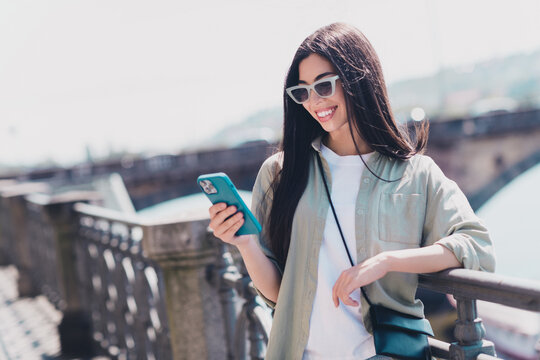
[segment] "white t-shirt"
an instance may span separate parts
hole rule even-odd
[[[332,288],[341,273],[351,267],[348,257],[331,209],[329,208],[322,242],[319,255],[317,288],[314,300],[310,323],[310,332],[306,348],[302,360],[334,359],[332,360],[366,359],[376,354],[373,342],[373,338],[365,329],[361,315],[360,306],[346,306],[341,301],[339,307],[335,308],[332,299]],[[361,176],[365,166],[358,155],[340,156],[322,144],[322,154],[328,163],[332,177],[331,197],[352,259],[356,265],[355,207]],[[360,304],[360,290],[356,289],[350,297]],[[371,154],[362,155],[366,162]]]

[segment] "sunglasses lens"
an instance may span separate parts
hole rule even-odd
[[[309,96],[308,90],[303,88],[299,88],[292,91],[291,90],[291,95],[293,96],[296,101],[301,103],[307,101]]]
[[[330,81],[324,81],[317,84],[316,84],[314,88],[318,95],[322,97],[327,97],[332,95],[333,89],[332,82]]]

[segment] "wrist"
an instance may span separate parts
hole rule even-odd
[[[383,266],[386,273],[394,271],[398,271],[396,268],[396,259],[390,251],[386,251],[388,252],[383,252],[378,254],[377,257],[379,257],[379,260]]]
[[[244,240],[237,243],[235,245],[241,254],[246,252],[250,250],[256,242],[255,241],[254,236],[256,235],[247,235]]]

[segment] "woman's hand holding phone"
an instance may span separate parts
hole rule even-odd
[[[209,227],[214,231],[214,236],[226,243],[233,245],[237,247],[243,259],[247,270],[255,286],[264,294],[266,298],[276,303],[281,281],[281,275],[276,267],[262,251],[258,245],[254,234],[240,235],[235,235],[244,223],[244,215],[233,205],[227,207],[226,203],[221,202],[209,207],[210,223]]]
[[[209,227],[213,230],[214,236],[227,243],[238,247],[247,244],[250,240],[250,235],[245,235],[235,236],[236,232],[241,228],[244,223],[244,217],[241,212],[237,212],[237,208],[234,206],[228,206],[224,203],[217,203],[209,208],[210,220]]]

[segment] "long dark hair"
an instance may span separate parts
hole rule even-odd
[[[415,126],[415,137],[412,139],[407,128],[398,126],[392,112],[379,59],[367,38],[355,27],[341,23],[335,23],[319,29],[304,40],[296,52],[286,77],[285,88],[299,84],[299,63],[311,54],[321,55],[332,63],[343,84],[350,131],[355,133],[373,149],[383,155],[404,161],[416,154],[423,152],[427,143],[429,125],[425,122]],[[284,267],[290,243],[293,215],[307,184],[311,159],[313,155],[312,142],[316,137],[326,134],[318,122],[300,105],[294,102],[284,90],[284,120],[283,137],[280,149],[283,153],[283,165],[272,186],[273,196],[267,231],[270,241],[270,248]],[[382,181],[391,181],[380,177],[368,168],[366,168]],[[359,154],[358,145],[355,140],[355,145]]]

